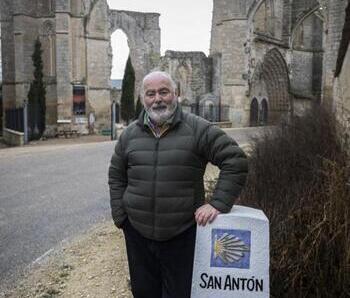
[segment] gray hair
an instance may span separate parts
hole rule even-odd
[[[141,95],[141,99],[142,97],[143,99],[145,90],[144,91],[145,81],[148,79],[152,76],[157,75],[161,76],[169,80],[169,81],[174,92],[177,90],[177,86],[175,82],[172,78],[169,73],[162,71],[153,71],[149,73],[148,73],[143,79],[140,91]]]

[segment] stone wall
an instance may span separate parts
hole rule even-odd
[[[112,57],[110,37],[114,30],[120,28],[128,35],[132,58],[137,71],[137,87],[144,75],[158,64],[160,55],[160,39],[159,14],[121,11],[110,11],[106,0],[35,0],[31,1],[17,0],[4,0],[0,2],[2,41],[3,89],[4,109],[22,105],[27,98],[30,84],[33,78],[33,68],[32,57],[34,46],[34,42],[38,37],[42,43],[44,66],[44,78],[46,85],[46,113],[47,135],[54,135],[58,120],[69,120],[76,129],[83,133],[88,131],[87,118],[90,113],[94,114],[96,120],[95,125],[96,132],[110,126],[111,105],[110,92],[110,80]],[[74,86],[85,89],[85,109],[83,115],[73,111],[73,92]]]
[[[350,153],[350,49],[348,48],[346,55],[343,62],[342,70],[339,76],[335,79],[334,86],[334,108],[336,117],[338,121],[339,127],[339,131],[343,137],[344,143]]]
[[[347,5],[347,1],[343,0],[328,0],[327,3],[327,12],[328,10],[326,27],[327,29],[324,58],[323,65],[324,70],[323,89],[323,98],[324,102],[331,105],[333,100],[333,88],[334,74],[336,66],[337,55],[342,34],[342,30],[344,25],[345,15],[345,9]]]
[[[288,53],[286,49],[289,36],[286,31],[289,27],[284,22],[288,24],[291,10],[288,1],[234,1],[216,0],[214,4],[212,26],[211,47],[210,51],[211,55],[221,54],[220,96],[222,103],[230,105],[230,118],[234,126],[249,126],[250,105],[253,98],[266,98],[270,105],[271,124],[277,121],[279,117],[290,109],[289,102],[289,96],[285,97],[289,90],[289,82],[287,66]],[[278,49],[281,53],[282,61],[273,66],[274,62],[266,64],[265,55],[274,48]],[[275,87],[269,87],[273,76]],[[287,101],[286,105],[274,104],[282,101]],[[279,86],[283,88],[277,92],[273,91]],[[282,80],[276,79],[278,74],[282,75]],[[285,82],[280,86],[280,81]],[[259,65],[265,70],[259,69]]]
[[[334,83],[333,94],[334,97],[333,106],[338,124],[338,128],[339,134],[343,141],[344,146],[350,154],[350,46],[350,1],[348,1],[348,6],[346,10],[346,19],[343,31],[337,60],[336,75]]]
[[[160,69],[169,73],[173,78],[177,84],[180,100],[192,104],[198,102],[200,96],[211,91],[211,59],[208,59],[203,52],[190,52],[166,51],[165,56],[161,57]]]
[[[0,81],[2,84],[2,63],[1,48],[2,39],[1,34],[1,21],[0,22]],[[0,20],[1,20],[1,16],[0,15]]]
[[[271,121],[276,121],[287,112],[292,112],[293,106],[291,99],[295,97],[299,100],[295,108],[299,111],[310,106],[311,101],[319,100],[321,96],[326,99],[331,98],[335,64],[343,25],[346,1],[340,0],[314,0],[310,1],[296,0],[291,1],[285,0],[228,1],[224,0],[215,0],[212,20],[211,55],[221,54],[222,66],[220,81],[220,89],[221,102],[229,104],[233,112],[230,118],[234,126],[249,126],[250,103],[254,98],[261,99],[266,97],[269,103],[270,113],[273,109],[273,103],[279,95],[273,95],[277,92],[283,95],[290,104],[282,109],[277,109],[275,115]],[[273,48],[277,49],[283,58],[278,68],[276,63],[270,63],[270,70],[266,69],[265,57]],[[274,77],[276,73],[282,74],[285,82],[282,87],[277,80],[273,84],[269,78]]]
[[[347,0],[214,0],[209,58],[200,52],[181,52],[167,51],[164,57],[160,57],[160,39],[159,14],[116,10],[109,10],[106,0],[35,0],[31,1],[17,0],[1,0],[0,6],[2,42],[3,96],[3,108],[21,106],[26,98],[33,75],[32,56],[35,38],[39,37],[43,44],[44,70],[47,87],[47,112],[46,119],[49,131],[54,131],[58,119],[69,119],[72,124],[87,129],[87,115],[93,113],[96,119],[95,126],[97,130],[110,127],[110,78],[112,58],[110,36],[117,29],[123,30],[128,38],[131,59],[136,73],[135,102],[143,76],[152,69],[159,68],[170,72],[177,82],[181,99],[190,104],[205,100],[230,106],[229,117],[234,126],[249,126],[251,105],[254,98],[259,102],[267,101],[270,119],[268,123],[274,124],[287,113],[293,111],[293,98],[297,99],[295,106],[298,112],[309,106],[312,100],[323,98],[325,102],[332,103],[334,75],[338,50],[344,21]],[[85,89],[86,107],[84,115],[75,115],[73,111],[73,88],[77,85]],[[337,83],[342,91],[343,78],[339,77]],[[339,98],[336,105],[344,106]]]

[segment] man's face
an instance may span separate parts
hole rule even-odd
[[[166,77],[159,75],[155,75],[148,78],[144,83],[144,91],[143,102],[145,109],[152,121],[158,124],[161,124],[171,117],[177,105],[177,96],[172,86],[170,81]]]

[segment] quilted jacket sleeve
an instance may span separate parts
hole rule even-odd
[[[122,200],[124,192],[127,186],[127,180],[126,162],[123,156],[123,133],[119,139],[118,143],[116,145],[115,150],[110,163],[108,175],[108,179],[110,194],[110,201],[111,207],[112,217],[116,226],[120,228],[127,216],[123,206],[123,202]]]
[[[222,130],[216,126],[210,125],[201,136],[199,145],[207,160],[219,167],[220,171],[219,177],[212,197],[209,203],[214,207],[221,212],[226,213],[230,211],[233,205],[235,200],[240,194],[245,184],[248,171],[248,164],[246,155],[236,142],[231,138]]]

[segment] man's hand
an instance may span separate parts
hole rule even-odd
[[[209,204],[205,204],[197,209],[195,213],[195,219],[198,225],[200,225],[205,226],[209,220],[209,224],[210,223],[215,219],[218,214],[220,214],[220,211],[219,211]]]

